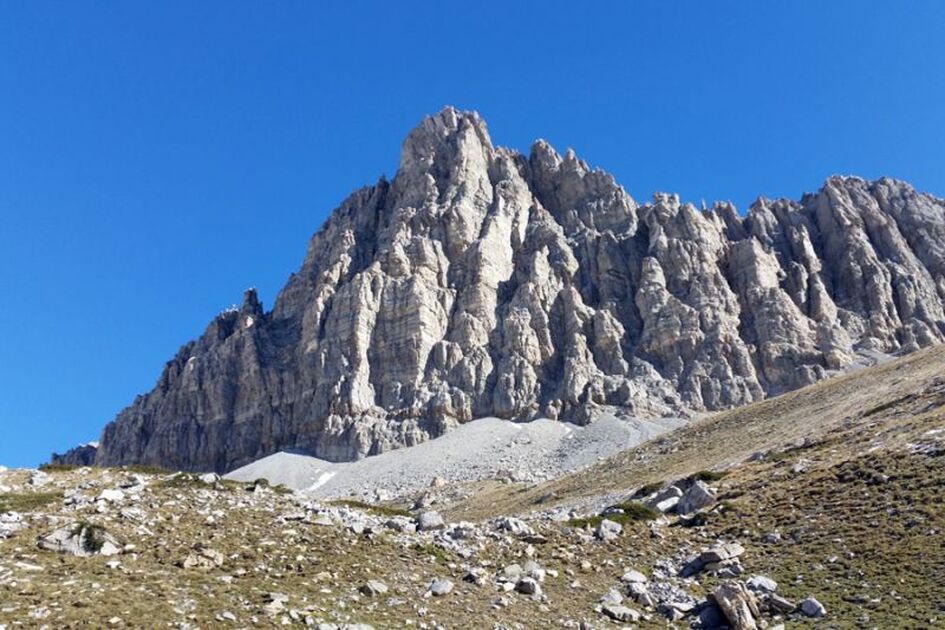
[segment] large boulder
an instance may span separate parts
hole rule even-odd
[[[116,538],[109,533],[101,526],[89,523],[77,522],[57,529],[40,537],[37,542],[39,548],[60,553],[65,553],[80,557],[99,556],[112,556],[120,553],[121,547]]]
[[[714,600],[725,616],[733,630],[756,630],[759,626],[757,621],[761,616],[757,601],[752,593],[742,583],[727,581],[719,585],[713,593]]]
[[[678,514],[683,515],[687,515],[707,507],[714,503],[714,498],[708,486],[703,482],[697,480],[688,488],[679,500],[675,507]]]

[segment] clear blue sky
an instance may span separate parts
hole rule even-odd
[[[136,395],[152,388],[165,361],[249,286],[257,285],[267,307],[286,278],[301,262],[307,238],[352,189],[395,171],[401,138],[421,117],[448,104],[481,112],[496,143],[524,150],[539,136],[611,171],[635,198],[646,201],[655,190],[674,190],[690,201],[730,199],[742,207],[759,195],[797,197],[833,173],[898,176],[941,196],[945,189],[945,1],[628,2],[187,2],[3,2],[0,11],[0,465],[33,465],[55,451],[96,438],[102,426]]]

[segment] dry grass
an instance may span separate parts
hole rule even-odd
[[[892,401],[904,402],[912,394],[926,388],[945,373],[945,347],[939,346],[917,352],[899,360],[826,380],[812,386],[771,399],[711,416],[614,456],[599,464],[560,479],[529,488],[499,484],[477,484],[474,495],[448,511],[455,518],[487,518],[495,514],[525,513],[538,507],[542,509],[596,494],[631,493],[640,486],[686,477],[705,470],[719,471],[744,461],[757,452],[783,449],[807,439],[817,441],[847,421],[871,419],[883,413],[876,409]]]

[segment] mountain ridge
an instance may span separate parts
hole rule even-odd
[[[603,407],[642,417],[728,408],[801,387],[854,364],[860,351],[902,353],[945,341],[945,202],[892,178],[829,177],[818,192],[805,194],[800,201],[758,199],[742,218],[728,202],[701,211],[670,194],[658,192],[650,203],[638,204],[607,172],[587,167],[570,149],[560,156],[546,141],[535,141],[528,156],[494,146],[479,115],[447,108],[415,127],[404,141],[397,175],[351,193],[310,239],[305,259],[266,312],[251,289],[239,309],[218,314],[199,339],[184,345],[148,394],[139,397],[104,429],[94,461],[101,465],[140,463],[186,469],[226,471],[282,449],[295,449],[337,462],[418,443],[477,417],[494,416],[518,420],[546,417],[586,423]]]

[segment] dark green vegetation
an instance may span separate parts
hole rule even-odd
[[[80,521],[75,526],[73,533],[79,535],[82,547],[84,551],[90,554],[96,554],[101,550],[105,543],[105,530],[101,525]]]
[[[659,517],[660,513],[642,504],[633,502],[626,502],[613,505],[603,513],[588,517],[567,520],[568,525],[579,528],[596,527],[605,519],[624,525],[628,523],[654,520]]]

